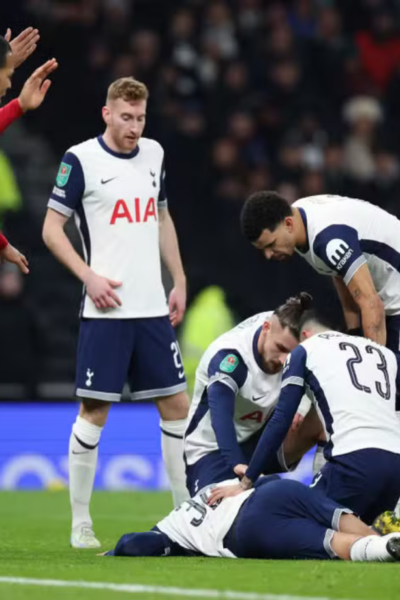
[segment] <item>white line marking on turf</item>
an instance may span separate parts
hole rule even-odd
[[[126,584],[99,582],[92,582],[60,580],[11,577],[0,577],[0,583],[10,584],[29,585],[48,587],[55,587],[78,588],[109,590],[134,594],[142,593],[188,597],[211,598],[229,600],[334,600],[331,598],[325,597],[303,596],[284,595],[274,594],[261,594],[257,593],[210,589],[190,589],[171,587],[141,585],[139,584]]]

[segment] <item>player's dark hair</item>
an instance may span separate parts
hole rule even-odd
[[[309,309],[304,312],[301,316],[299,320],[299,333],[303,330],[306,323],[311,322],[329,330],[335,329],[332,324],[327,317],[319,313],[314,309]]]
[[[313,300],[312,296],[306,292],[300,292],[297,296],[291,297],[274,311],[274,315],[278,318],[282,328],[288,328],[294,337],[298,340],[300,339],[300,335],[301,329],[300,324],[302,321],[303,315],[307,312],[311,312],[310,310]]]
[[[4,68],[6,64],[7,59],[7,55],[11,53],[12,52],[11,47],[8,41],[2,36],[0,36],[0,69]]]
[[[284,197],[273,191],[260,191],[252,194],[246,201],[242,209],[240,217],[241,227],[242,232],[246,239],[254,243],[260,236],[263,230],[266,229],[273,232],[280,223],[287,217],[292,215],[292,210],[290,205]]]

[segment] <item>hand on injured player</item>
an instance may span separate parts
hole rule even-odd
[[[109,279],[98,275],[92,271],[90,271],[84,282],[87,293],[95,305],[99,309],[106,309],[115,308],[123,305],[119,297],[114,291],[114,289],[120,287],[123,283],[115,281]]]
[[[234,472],[241,478],[241,480],[231,485],[219,486],[216,487],[211,490],[207,504],[211,506],[217,502],[225,498],[235,496],[253,487],[253,483],[245,475],[247,469],[247,465],[239,464],[234,468]]]

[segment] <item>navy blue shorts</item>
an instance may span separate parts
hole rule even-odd
[[[233,470],[227,464],[225,459],[222,455],[219,450],[217,450],[206,455],[192,465],[186,464],[186,485],[191,497],[197,494],[198,491],[211,484],[217,483],[237,477]],[[247,464],[249,464],[258,442],[264,430],[265,426],[243,443],[239,444],[245,458]],[[268,468],[263,471],[264,475],[279,473],[284,472],[288,470],[284,462],[282,448],[277,454],[275,460],[268,463]]]
[[[80,328],[77,359],[76,388],[76,396],[83,398],[89,398],[107,401],[119,401],[125,384],[129,384],[132,400],[140,400],[173,395],[186,389],[186,381],[179,348],[175,333],[168,316],[163,317],[132,319],[82,319]]]
[[[330,498],[354,511],[365,523],[371,524],[376,517],[385,510],[394,510],[400,495],[400,455],[383,450],[371,448],[360,450],[344,455],[332,457],[315,477],[311,487],[324,493]]]
[[[309,488],[300,482],[288,480],[271,481],[260,479],[255,491],[244,504],[224,540],[224,546],[240,558],[281,559],[326,559],[335,557],[330,545],[334,532],[339,529],[339,521],[342,514],[352,512],[322,494]]]

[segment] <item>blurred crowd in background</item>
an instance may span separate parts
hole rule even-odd
[[[271,309],[290,295],[304,289],[312,292],[318,305],[339,321],[338,303],[329,280],[318,276],[296,258],[288,264],[268,264],[241,237],[238,217],[245,198],[256,189],[276,189],[292,201],[302,196],[329,193],[360,197],[400,216],[400,0],[22,0],[2,3],[0,15],[3,30],[10,26],[15,34],[29,24],[41,29],[40,49],[15,78],[15,89],[40,60],[55,55],[61,64],[43,108],[11,128],[0,141],[0,225],[30,257],[32,272],[26,280],[4,268],[0,271],[0,334],[10,349],[0,363],[0,396],[69,397],[73,380],[80,286],[48,253],[41,241],[41,225],[59,161],[67,147],[103,132],[101,110],[108,85],[117,78],[132,75],[148,84],[151,94],[145,136],[155,138],[165,147],[169,206],[176,225],[188,279],[189,307],[201,291],[214,284],[223,291],[221,297],[234,322],[258,311]]]

